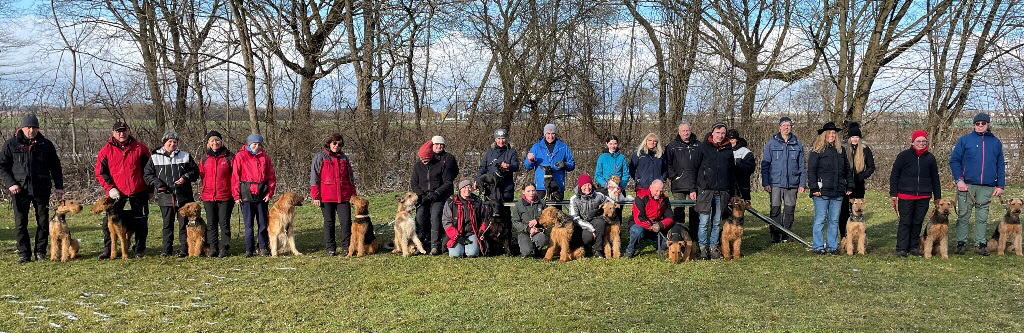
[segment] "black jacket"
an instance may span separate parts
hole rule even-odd
[[[498,147],[494,144],[486,151],[481,161],[475,179],[487,173],[496,172],[501,175],[501,180],[498,185],[499,190],[506,198],[512,198],[514,191],[515,193],[514,177],[513,173],[519,171],[520,165],[517,150],[506,143],[506,147]],[[508,163],[508,170],[499,170],[502,162]]]
[[[181,150],[166,152],[162,147],[153,152],[143,171],[143,176],[147,184],[155,189],[156,201],[159,206],[169,206],[178,207],[195,200],[192,185],[199,177],[199,170],[198,166],[189,153]],[[180,178],[184,178],[184,183],[179,185],[174,183]]]
[[[699,157],[699,149],[701,142],[692,132],[686,143],[677,134],[674,140],[667,145],[665,153],[666,173],[668,180],[671,184],[671,192],[692,192],[697,190],[697,185],[696,174],[697,176],[696,162]]]
[[[869,146],[862,143],[859,145],[864,145],[864,161],[865,166],[863,171],[859,172],[856,171],[854,166],[855,150],[850,144],[845,144],[844,147],[849,157],[850,168],[853,170],[854,176],[854,188],[851,194],[851,198],[863,198],[866,190],[866,180],[872,176],[876,169],[873,153]]]
[[[0,176],[7,187],[18,185],[30,194],[35,195],[48,195],[51,188],[64,189],[62,167],[54,145],[39,132],[34,139],[27,139],[22,132],[18,131],[17,135],[5,142],[0,152]]]
[[[917,156],[914,147],[901,152],[894,161],[890,177],[890,188],[889,193],[891,197],[896,197],[898,193],[920,196],[930,195],[935,199],[941,199],[941,187],[936,158],[932,153],[926,152],[921,156]]]
[[[723,145],[719,147],[715,147],[711,142],[710,133],[704,137],[708,138],[699,147],[699,158],[696,165],[697,169],[697,188],[701,191],[727,191],[730,195],[735,194],[736,186],[735,178],[736,168],[732,147],[727,142]]]
[[[413,167],[411,181],[411,190],[417,194],[423,201],[427,201],[424,197],[429,194],[433,194],[434,198],[431,202],[443,202],[451,196],[454,192],[454,186],[453,182],[458,173],[458,166],[454,165],[454,159],[451,154],[446,154],[451,160],[442,156],[435,156],[426,164],[417,161]]]
[[[808,174],[807,183],[808,193],[813,197],[815,192],[820,192],[822,197],[839,198],[844,197],[846,191],[853,189],[853,174],[849,165],[844,149],[840,145],[839,150],[833,148],[825,148],[820,154],[812,150],[808,156],[808,165],[807,170]]]
[[[751,190],[750,179],[751,175],[755,172],[757,166],[757,162],[752,152],[747,147],[748,143],[745,139],[739,138],[735,147],[732,147],[733,154],[735,165],[736,163],[735,173],[737,188],[742,194],[750,195],[749,194]],[[745,197],[744,199],[750,200]]]

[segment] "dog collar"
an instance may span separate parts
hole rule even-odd
[[[358,214],[354,216],[356,217],[354,218],[368,218],[371,216],[368,214]]]
[[[863,222],[864,218],[862,214],[861,216],[852,215],[850,216],[850,220],[859,222]]]

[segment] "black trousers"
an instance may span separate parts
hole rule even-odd
[[[206,239],[211,248],[213,254],[227,253],[230,243],[231,236],[230,223],[231,214],[235,203],[232,201],[205,201],[204,206],[206,217],[207,226],[206,235]]]
[[[184,217],[177,212],[179,207],[173,206],[160,206],[162,225],[162,254],[169,255],[173,253],[174,229],[174,223],[176,219],[180,225],[178,234],[179,242],[179,253],[187,253],[186,236],[186,221]]]
[[[898,200],[898,208],[900,216],[897,232],[897,240],[896,251],[908,251],[914,249],[918,249],[920,241],[920,234],[923,221],[929,207],[930,198],[915,200]]]
[[[341,246],[343,250],[347,251],[351,237],[351,206],[349,202],[335,203],[321,202],[321,209],[324,222],[323,229],[323,237],[326,251],[336,251],[336,230],[335,217],[337,217],[337,226],[340,228]]]
[[[699,225],[699,215],[696,211],[694,206],[684,207],[685,206],[673,207],[673,219],[678,223],[686,223],[687,229],[691,239],[696,240],[697,238],[697,232]],[[685,191],[683,192],[673,192],[673,195],[676,200],[690,200],[689,196],[691,192]]]
[[[416,225],[416,234],[425,245],[429,244],[428,248],[434,248],[445,249],[442,237],[441,228],[442,224],[441,221],[445,200],[439,199],[438,201],[430,202],[423,202],[417,210],[415,219]]]
[[[134,234],[135,239],[132,245],[132,251],[136,254],[143,254],[146,248],[146,242],[148,234],[149,197],[149,193],[139,193],[129,196],[122,196],[112,207],[114,211],[119,211],[123,221],[128,225],[128,227]],[[109,256],[111,241],[109,229],[105,217],[102,227],[102,231],[104,239],[104,246],[101,253]],[[126,204],[131,209],[125,210]]]
[[[28,227],[29,210],[31,205],[34,210],[37,226],[35,237],[35,245],[34,254],[47,255],[48,244],[49,222],[49,199],[50,193],[39,193],[39,195],[29,194],[24,188],[23,191],[13,197],[14,203],[14,211],[15,233],[16,245],[19,257],[28,258],[32,257],[33,253],[30,242]]]

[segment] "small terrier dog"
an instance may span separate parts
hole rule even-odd
[[[741,245],[742,241],[744,213],[750,207],[749,202],[739,197],[732,197],[731,201],[732,207],[732,215],[723,221],[721,233],[721,251],[724,259],[738,259],[741,255]]]
[[[82,205],[78,202],[74,200],[60,200],[56,209],[55,214],[49,225],[49,242],[50,260],[56,260],[59,258],[62,263],[75,258],[80,248],[79,242],[71,236],[69,227],[66,220],[66,214],[78,214],[82,209]]]
[[[210,247],[206,240],[205,234],[208,226],[201,216],[202,207],[199,202],[191,202],[182,206],[178,211],[187,221],[186,226],[188,250],[188,256],[192,257],[196,257],[201,255],[208,256],[210,252]]]
[[[864,215],[863,216],[865,202],[864,199],[856,198],[850,199],[851,206],[851,213],[846,226],[846,237],[843,238],[840,244],[840,249],[843,249],[850,256],[854,255],[855,250],[859,254],[865,254],[866,233]]]
[[[403,256],[415,255],[417,251],[421,254],[426,254],[422,243],[416,234],[415,226],[415,222],[411,211],[416,208],[418,198],[417,194],[410,192],[406,192],[396,197],[398,204],[397,210],[394,222],[394,243],[395,247],[392,253],[402,253]]]
[[[368,200],[359,196],[354,196],[349,200],[356,214],[351,224],[351,234],[347,256],[354,256],[361,257],[368,254],[374,254],[376,250],[377,244],[373,231],[368,208]]]
[[[995,251],[997,255],[1003,255],[1008,251],[1014,251],[1018,256],[1022,256],[1022,250],[1021,245],[1022,241],[1021,224],[1020,216],[1024,203],[1024,199],[1015,198],[1008,201],[1001,200],[1006,208],[1006,212],[988,243],[987,247],[990,252]]]
[[[948,259],[948,244],[949,216],[953,209],[954,205],[952,199],[938,199],[935,205],[935,209],[931,212],[931,217],[924,228],[925,233],[921,237],[921,246],[925,259],[930,258],[934,255],[939,255],[944,259]]]
[[[93,206],[91,211],[95,214],[100,214],[105,215],[107,222],[107,226],[111,237],[110,254],[110,259],[117,259],[116,247],[120,244],[121,250],[121,258],[127,260],[128,258],[128,249],[133,232],[113,207],[116,201],[108,197],[101,197]]]

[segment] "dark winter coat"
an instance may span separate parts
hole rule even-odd
[[[660,156],[656,156],[656,150],[645,149],[642,152],[638,151],[633,153],[630,158],[629,167],[630,177],[635,180],[635,187],[638,189],[647,189],[654,180],[664,180],[666,175],[666,170],[665,155]]]
[[[782,135],[778,133],[766,142],[761,158],[761,185],[775,187],[792,189],[804,186],[807,181],[807,174],[803,146],[795,134],[790,134],[788,141],[783,140]]]
[[[866,189],[866,180],[872,176],[876,169],[873,153],[869,146],[868,146],[862,142],[860,145],[864,145],[863,149],[864,153],[864,170],[857,172],[854,163],[854,159],[849,159],[850,167],[854,174],[854,188],[850,198],[864,198]],[[855,150],[853,146],[849,144],[845,144],[844,147],[848,154],[855,158]]]
[[[63,180],[62,167],[54,145],[39,132],[34,139],[29,139],[19,130],[17,135],[6,141],[0,152],[0,176],[7,188],[17,184],[31,195],[48,195],[52,187],[58,189],[63,189]]]
[[[199,167],[188,152],[180,150],[168,152],[161,148],[153,151],[150,159],[145,166],[143,175],[147,183],[154,188],[156,201],[159,206],[172,207],[179,207],[186,203],[194,202],[194,195],[191,184],[199,179]],[[174,184],[179,179],[185,179],[183,184]]]
[[[697,136],[692,133],[685,143],[677,134],[674,140],[667,145],[665,153],[666,169],[666,173],[668,180],[671,184],[671,192],[693,192],[697,190],[697,182],[696,178],[697,174],[696,163],[699,158],[701,141],[697,139]]]
[[[495,144],[491,144],[488,150],[484,154],[478,167],[476,178],[488,173],[498,173],[502,178],[498,184],[498,191],[506,195],[510,199],[515,191],[514,176],[514,172],[519,171],[520,165],[519,157],[516,149],[509,144],[506,143],[505,147],[499,147]],[[508,169],[503,170],[499,169],[502,162],[508,163]]]
[[[926,152],[921,156],[917,156],[914,148],[910,148],[899,153],[893,164],[892,170],[890,176],[890,188],[889,193],[891,197],[896,197],[899,193],[917,196],[931,196],[935,199],[941,199],[941,187],[936,158],[932,153]]]
[[[417,161],[413,167],[411,181],[411,190],[419,196],[422,201],[441,202],[452,196],[454,192],[454,186],[453,182],[457,175],[457,165],[451,165],[449,160],[433,156],[427,164],[422,163]],[[433,196],[432,200],[427,199],[428,195]]]
[[[726,142],[722,145],[717,147],[713,144],[709,134],[705,136],[706,140],[699,147],[700,154],[697,163],[697,188],[701,191],[727,191],[730,195],[735,193],[736,184],[735,179],[736,170],[734,156],[731,146]]]
[[[846,191],[852,191],[853,187],[853,174],[849,165],[844,149],[840,146],[838,150],[834,147],[827,147],[820,153],[811,151],[808,157],[808,164],[807,168],[808,178],[807,186],[809,194],[813,197],[815,192],[820,192],[821,196],[833,198],[840,198],[844,196]]]
[[[750,200],[751,185],[750,178],[755,171],[757,164],[756,160],[753,154],[747,147],[748,143],[744,138],[738,138],[736,146],[732,147],[734,161],[736,166],[735,171],[736,182],[738,191],[746,200]]]
[[[547,206],[545,202],[538,197],[535,202],[531,203],[522,198],[516,202],[512,216],[512,227],[515,233],[530,233],[529,221],[534,220],[539,220],[542,212]],[[540,229],[543,230],[543,226],[539,223],[535,225]]]

